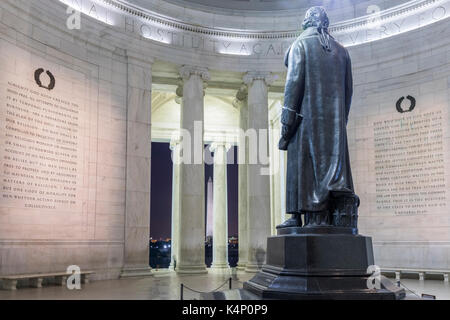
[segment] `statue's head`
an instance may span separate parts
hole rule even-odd
[[[329,26],[329,19],[327,14],[324,8],[320,6],[316,6],[311,8],[307,11],[307,12],[304,20],[302,26],[304,30],[305,30],[311,27],[316,27],[320,29],[324,29],[327,30]]]

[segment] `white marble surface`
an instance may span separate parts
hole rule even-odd
[[[1,51],[7,58],[2,65],[2,92],[6,81],[11,80],[29,81],[34,90],[35,83],[32,79],[34,70],[41,67],[52,72],[57,80],[53,94],[64,92],[65,97],[74,101],[83,100],[84,109],[80,116],[81,130],[79,136],[82,140],[79,145],[83,148],[78,170],[81,180],[79,199],[81,206],[70,213],[63,210],[48,213],[43,210],[23,210],[19,204],[15,207],[7,207],[2,202],[0,232],[0,274],[64,271],[70,265],[79,265],[82,269],[97,270],[96,279],[117,278],[123,265],[124,254],[123,250],[124,234],[126,139],[126,77],[105,77],[106,73],[112,74],[112,69],[118,76],[127,67],[121,54],[80,46],[77,51],[62,51],[61,39],[46,30],[48,26],[44,24],[33,29],[31,21],[24,22],[30,18],[27,14],[20,19],[10,19],[17,16],[4,13],[2,2],[0,38]],[[1,112],[5,112],[3,99]]]
[[[214,189],[213,194],[213,252],[212,269],[229,269],[228,256],[228,216],[227,163],[227,153],[231,146],[223,142],[216,142],[211,145],[211,152],[214,152],[214,174],[213,185]]]
[[[204,123],[204,81],[209,79],[208,71],[204,68],[188,66],[183,66],[180,70],[180,74],[183,78],[183,96],[181,116],[181,129],[189,133],[191,138],[183,137],[183,156],[180,167],[181,182],[180,189],[180,227],[179,258],[177,265],[177,272],[181,274],[206,273],[205,256],[205,206],[204,199],[205,195],[204,184],[204,160],[203,156],[204,152],[203,133]],[[200,136],[196,129],[196,123],[200,130]]]
[[[265,262],[266,257],[267,239],[271,235],[270,220],[270,179],[269,175],[264,175],[262,170],[265,166],[261,164],[261,158],[256,162],[249,162],[247,167],[248,177],[248,258],[246,266],[246,271],[251,272],[257,271]],[[248,73],[244,79],[248,86],[248,127],[256,130],[259,134],[258,147],[249,145],[249,153],[254,155],[257,150],[264,149],[268,151],[268,93],[268,87],[272,75],[264,73]],[[260,130],[265,130],[266,136],[262,135]],[[262,153],[258,151],[258,156]],[[261,137],[265,138],[265,141]]]
[[[450,166],[448,153],[450,145],[448,132],[449,116],[448,110],[450,93],[449,87],[450,62],[449,22],[447,21],[377,43],[351,48],[350,53],[354,63],[353,67],[355,78],[355,92],[348,129],[352,167],[356,191],[361,196],[360,221],[360,233],[373,237],[375,260],[375,264],[385,267],[450,270],[449,196],[448,191]],[[395,213],[395,209],[382,209],[377,206],[377,186],[375,165],[374,122],[379,121],[398,119],[403,116],[396,111],[396,103],[399,98],[408,95],[415,97],[417,101],[416,109],[408,115],[424,116],[431,111],[442,111],[442,125],[443,133],[442,140],[444,168],[438,177],[444,179],[446,193],[443,207],[426,208],[424,213],[401,215]],[[436,185],[418,178],[408,184],[423,187]],[[397,140],[399,148],[409,143],[405,141]],[[426,206],[430,201],[417,202]],[[413,200],[418,197],[410,196]],[[405,101],[404,106],[409,107]],[[429,166],[427,162],[423,167]]]
[[[171,246],[171,260],[170,269],[175,269],[178,260],[179,254],[180,228],[180,158],[181,144],[179,138],[174,138],[171,143],[171,147],[173,161],[172,178],[172,211]]]
[[[225,87],[214,90],[236,91],[242,83],[242,77],[247,71],[274,72],[280,75],[276,90],[266,88],[261,78],[250,85],[251,95],[249,99],[250,127],[267,128],[267,93],[280,95],[285,68],[281,57],[243,57],[199,53],[145,40],[129,33],[110,28],[100,22],[84,17],[81,30],[67,30],[66,25],[66,7],[54,0],[20,1],[5,0],[0,2],[0,49],[6,60],[1,66],[2,72],[32,79],[32,71],[39,66],[55,70],[58,81],[66,90],[79,95],[85,90],[84,141],[83,174],[82,209],[71,215],[35,214],[13,207],[2,207],[0,211],[0,233],[1,273],[59,271],[69,264],[79,264],[82,268],[95,269],[97,278],[116,278],[126,261],[143,267],[147,248],[143,245],[148,239],[148,217],[150,181],[150,149],[147,144],[150,140],[152,72],[175,83],[179,77],[178,68],[184,64],[210,68],[211,82],[221,83]],[[349,141],[356,188],[362,199],[360,231],[374,238],[376,262],[384,267],[450,268],[449,251],[450,245],[448,211],[435,212],[419,217],[399,217],[379,212],[374,208],[375,194],[374,168],[369,164],[374,155],[369,149],[374,117],[396,115],[395,103],[399,97],[411,94],[417,98],[417,109],[424,113],[431,108],[439,108],[445,115],[444,125],[448,127],[450,90],[449,19],[387,39],[350,48],[354,68],[355,96],[349,124]],[[270,179],[257,176],[258,167],[249,168],[249,187],[250,243],[252,264],[265,249],[265,239],[270,233]],[[186,172],[183,203],[199,216],[188,231],[200,235],[203,229],[200,216],[203,212],[201,192],[198,188],[201,167]],[[186,88],[186,101],[194,108],[202,108],[184,123],[190,126],[195,119],[205,119],[208,113],[215,114],[214,108],[203,112],[203,104],[197,104],[203,96],[203,81],[197,79],[196,84]],[[449,181],[448,149],[450,138],[447,130],[443,138],[445,146],[445,178]],[[227,118],[227,127],[237,126],[238,111]],[[201,241],[187,237],[186,248],[198,247]],[[245,26],[258,26],[258,19],[244,18]],[[216,15],[214,25],[233,22]],[[203,259],[199,249],[193,257],[193,266]],[[200,13],[197,18],[206,23],[208,15]],[[149,72],[154,57],[157,71]],[[225,113],[224,104],[215,104]],[[198,72],[194,77],[204,77],[204,72]],[[135,62],[128,65],[127,56]],[[277,19],[274,24],[282,26]]]
[[[238,149],[239,153],[239,159],[241,159],[238,170],[238,183],[239,193],[238,197],[239,201],[238,214],[238,227],[239,251],[238,270],[244,270],[248,260],[248,175],[247,170],[248,148],[248,138],[242,137],[239,143]],[[246,99],[240,103],[240,109],[239,128],[244,132],[246,132],[248,128],[248,96]],[[242,157],[247,160],[242,161]]]
[[[126,181],[125,236],[124,265],[122,276],[128,276],[138,273],[142,275],[146,273],[150,275],[149,261],[150,215],[150,202],[151,136],[151,91],[152,75],[151,66],[154,60],[137,57],[133,52],[127,52],[127,73],[128,77],[127,88],[128,94],[127,115],[127,158]]]
[[[187,276],[179,276],[174,273],[167,273],[163,271],[156,271],[154,277],[148,278],[124,279],[119,280],[95,281],[82,286],[82,290],[69,291],[65,287],[55,286],[45,286],[42,288],[20,288],[16,291],[8,291],[0,290],[0,300],[180,300],[180,285],[181,283],[193,289],[201,291],[210,291],[225,283],[228,277],[215,274]],[[450,290],[449,283],[444,283],[443,281],[429,280],[422,281],[410,279],[405,279],[401,281],[405,286],[419,296],[423,293],[437,296],[437,300],[450,300]],[[249,280],[254,275],[242,272],[237,272],[237,280],[233,280],[232,285],[232,289],[242,288],[244,282]],[[199,295],[186,289],[184,292],[184,300],[190,300],[199,299]],[[228,289],[228,284],[224,284],[224,290]],[[161,272],[161,276],[157,275]]]

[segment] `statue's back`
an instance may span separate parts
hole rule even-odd
[[[324,49],[320,41],[318,32],[313,33],[315,34],[302,38],[300,41],[304,51],[305,59],[304,67],[305,69],[305,93],[301,111],[302,115],[314,117],[331,116],[328,112],[336,112],[343,113],[336,116],[344,121],[346,117],[345,112],[345,100],[342,100],[346,91],[346,79],[347,65],[349,61],[347,50],[336,41],[330,37],[330,51]],[[333,107],[339,107],[338,110],[329,110]]]

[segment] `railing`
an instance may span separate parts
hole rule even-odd
[[[195,293],[202,294],[204,294],[216,292],[223,287],[228,283],[229,287],[229,290],[232,290],[232,283],[233,279],[231,277],[224,282],[224,283],[214,290],[210,291],[206,291],[206,292],[193,289],[183,284],[180,285],[180,300],[184,300],[184,289],[186,289]]]

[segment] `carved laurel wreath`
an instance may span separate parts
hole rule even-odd
[[[47,70],[46,73],[49,77],[50,78],[50,82],[48,86],[44,86],[41,81],[40,78],[42,74],[45,70],[42,68],[40,68],[35,71],[34,76],[35,80],[39,87],[44,88],[50,91],[51,90],[52,90],[55,88],[56,82],[55,78],[51,72]]]
[[[416,105],[416,99],[413,97],[409,95],[406,98],[407,99],[410,101],[410,105],[409,109],[406,110],[402,108],[402,104],[405,99],[405,98],[406,97],[402,97],[397,101],[396,106],[397,111],[400,113],[412,112],[415,109]]]

